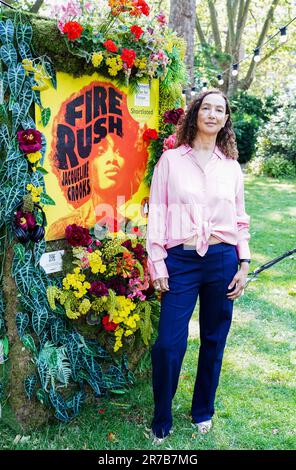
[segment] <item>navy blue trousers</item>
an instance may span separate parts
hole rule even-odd
[[[191,411],[192,420],[196,423],[211,419],[214,413],[214,403],[216,390],[218,385],[226,339],[231,325],[233,306],[233,300],[229,300],[226,295],[230,291],[228,287],[238,269],[238,258],[235,246],[225,243],[210,245],[206,254],[202,257],[193,249],[184,249],[183,245],[179,245],[167,250],[168,255],[165,261],[169,275],[169,286],[170,290],[162,294],[158,337],[152,349],[152,372],[153,390],[155,410],[152,425],[152,430],[157,437],[165,437],[169,432],[172,426],[172,401],[177,388],[181,367],[187,344],[189,322],[199,296],[200,307],[199,314],[200,336],[200,345],[197,372],[192,402]]]

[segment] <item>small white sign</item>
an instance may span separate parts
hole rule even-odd
[[[149,84],[139,84],[139,90],[137,94],[135,96],[135,100],[134,102],[135,106],[144,106],[149,107],[150,105],[150,88]]]
[[[58,250],[51,252],[47,252],[42,255],[40,260],[40,264],[43,268],[47,274],[62,271],[62,257],[64,253],[64,250]]]

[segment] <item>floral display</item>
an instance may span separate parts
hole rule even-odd
[[[178,39],[175,33],[168,29],[166,16],[163,12],[152,17],[150,7],[145,0],[111,0],[102,2],[96,7],[73,0],[69,0],[66,4],[54,8],[53,13],[58,22],[58,28],[67,41],[68,48],[71,53],[85,58],[87,62],[91,62],[96,69],[100,69],[100,73],[116,77],[125,84],[131,81],[135,83],[142,77],[165,79],[169,65],[179,51],[177,47]]]
[[[35,417],[36,400],[46,407],[46,420],[50,409],[57,420],[68,422],[79,414],[83,403],[91,389],[97,398],[109,392],[124,393],[132,382],[132,371],[152,342],[152,322],[155,327],[159,316],[159,298],[149,280],[144,238],[146,226],[123,226],[123,221],[110,218],[100,230],[96,227],[92,230],[73,224],[68,226],[65,235],[66,241],[48,242],[43,238],[47,220],[42,206],[54,206],[55,202],[46,192],[46,176],[49,170],[42,167],[46,153],[46,135],[35,129],[35,125],[45,127],[51,122],[51,109],[44,107],[42,90],[57,86],[57,70],[77,77],[84,72],[90,75],[95,71],[109,79],[113,77],[117,87],[129,85],[132,92],[137,90],[137,84],[145,77],[145,84],[158,77],[160,117],[169,109],[177,109],[182,105],[181,92],[184,79],[184,46],[181,38],[168,29],[166,15],[155,13],[145,0],[98,0],[94,2],[70,0],[65,2],[55,2],[53,18],[57,18],[58,36],[51,42],[51,25],[35,15],[32,22],[11,11],[5,12],[0,21],[1,67],[4,89],[1,111],[1,129],[0,146],[3,153],[1,200],[1,224],[9,236],[2,238],[4,251],[14,236],[12,269],[4,269],[3,285],[13,278],[15,287],[12,299],[0,290],[0,341],[4,335],[15,338],[17,328],[18,340],[23,343],[21,359],[19,355],[20,348],[10,347],[9,358],[16,373],[11,376],[9,396],[17,395],[18,408],[27,409],[28,420],[33,423]],[[160,119],[159,129],[146,129],[143,139],[149,143],[148,174],[150,179],[155,164],[160,156],[164,139],[173,131],[174,124]],[[48,272],[43,263],[45,258],[54,263],[56,253],[49,253],[64,248],[67,243],[63,260],[63,272]],[[0,391],[0,408],[4,404]],[[33,367],[21,367],[26,363]]]
[[[31,165],[32,172],[35,172],[37,168],[42,157],[42,153],[40,151],[42,148],[42,134],[38,130],[34,129],[28,129],[24,131],[17,131],[17,138],[19,143],[19,147],[21,151],[23,151],[26,155],[27,159]]]
[[[123,347],[126,338],[139,332],[144,343],[148,345],[152,330],[150,315],[151,308],[148,300],[154,293],[154,289],[150,287],[147,266],[147,261],[142,239],[138,237],[132,238],[112,238],[109,231],[103,241],[92,238],[88,229],[74,224],[66,227],[66,238],[71,248],[71,260],[72,270],[66,274],[62,281],[61,287],[51,286],[47,289],[48,298],[51,308],[56,310],[56,300],[63,306],[67,317],[74,320],[84,316],[91,318],[92,324],[96,317],[100,333],[112,334],[114,353]]]

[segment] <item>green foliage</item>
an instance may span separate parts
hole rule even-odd
[[[259,129],[269,118],[273,111],[275,98],[273,95],[264,101],[246,92],[240,92],[236,95],[232,97],[231,104],[233,125],[236,136],[239,153],[239,161],[242,163],[248,162],[254,154],[257,138],[257,134]]]
[[[269,158],[265,160],[264,165],[263,173],[269,176],[277,178],[279,177],[296,178],[296,167],[293,163],[282,157],[274,155]]]
[[[142,338],[145,345],[148,346],[151,339],[151,336],[153,331],[151,319],[151,307],[149,302],[144,301],[138,304],[136,311],[140,316],[140,329]]]
[[[65,309],[72,308],[73,298],[63,294],[64,309],[60,304],[55,305],[55,298],[61,285],[59,276],[49,277],[39,265],[40,258],[46,249],[46,243],[43,239],[38,245],[31,242],[24,245],[15,242],[12,272],[18,291],[19,311],[15,317],[17,331],[24,346],[29,352],[36,367],[36,374],[32,373],[24,379],[24,394],[31,399],[36,398],[46,406],[53,408],[56,417],[61,420],[67,422],[79,413],[86,396],[85,388],[88,383],[97,396],[106,395],[110,390],[118,392],[125,391],[132,382],[132,376],[124,362],[120,364],[112,359],[106,350],[96,341],[87,340],[79,334],[65,316]],[[54,86],[56,86],[56,71],[66,71],[75,76],[94,72],[93,66],[78,58],[70,55],[54,22],[37,19],[30,15],[19,15],[15,17],[13,12],[7,12],[13,21],[1,15],[0,24],[0,42],[1,76],[4,92],[4,104],[0,105],[0,146],[1,154],[0,177],[0,222],[8,232],[9,239],[13,239],[12,221],[15,210],[24,200],[27,208],[27,184],[30,183],[45,189],[44,178],[46,171],[41,168],[32,174],[25,157],[20,150],[16,136],[17,131],[36,127],[34,120],[30,114],[35,104],[40,105],[42,122],[45,126],[50,118],[50,108],[43,109],[39,91],[32,91],[32,76],[25,74],[22,64],[22,59],[33,59],[40,62],[45,68]],[[168,96],[180,94],[178,75],[184,67],[178,56],[178,50],[172,50],[170,77],[174,82],[178,91],[170,91],[168,82],[164,82]],[[143,338],[148,342],[149,334],[149,313],[146,306],[143,318]],[[5,331],[4,314],[5,309],[1,290],[0,301],[0,333]],[[43,192],[40,203],[46,205],[54,205],[55,201]],[[46,143],[43,135],[41,152],[44,158]],[[137,86],[136,77],[131,77],[131,86]],[[37,60],[33,51],[33,46],[39,57]],[[138,266],[141,275],[143,278],[142,266]],[[53,295],[46,296],[46,288]],[[57,391],[63,388],[63,395]]]
[[[51,112],[50,108],[43,108],[41,112],[41,117],[42,125],[45,127],[48,123],[50,119],[51,113]]]
[[[30,323],[30,319],[28,314],[25,312],[18,312],[16,315],[16,325],[18,333],[21,339],[24,335],[26,330]]]
[[[47,311],[44,307],[42,310],[40,309],[37,310],[35,309],[32,314],[32,325],[35,332],[39,337],[40,335],[44,329],[47,323],[48,317],[48,313]]]
[[[194,82],[201,87],[204,80],[212,81],[214,77],[223,72],[226,66],[217,68],[217,64],[222,64],[229,63],[232,59],[231,55],[222,52],[218,50],[212,45],[208,43],[201,44],[201,43],[196,46],[196,52],[194,56]]]
[[[25,393],[28,399],[32,399],[32,398],[34,394],[37,383],[37,377],[35,374],[31,374],[25,378],[24,385],[24,387]]]
[[[262,129],[259,134],[256,155],[265,159],[268,159],[272,157],[282,157],[294,165],[296,165],[296,100],[285,102],[279,99],[278,102],[278,111],[271,117],[269,122]],[[281,165],[277,161],[276,166]]]

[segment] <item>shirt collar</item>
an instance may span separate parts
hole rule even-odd
[[[181,144],[181,154],[182,156],[186,154],[187,154],[192,151],[192,147],[187,144],[183,144],[182,146]],[[226,159],[225,155],[223,153],[216,144],[213,154],[214,153],[216,155],[222,160]]]

